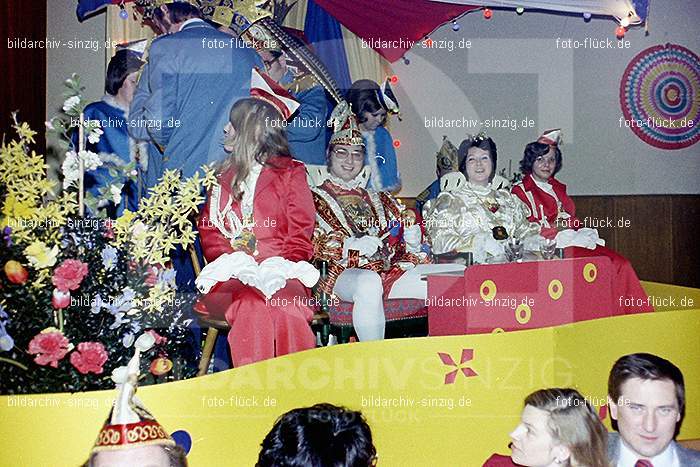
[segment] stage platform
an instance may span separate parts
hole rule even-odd
[[[311,350],[191,380],[140,388],[139,396],[168,432],[187,431],[193,442],[188,456],[191,466],[254,466],[261,441],[279,415],[292,408],[326,401],[362,410],[370,421],[382,466],[478,466],[494,452],[508,454],[508,434],[517,423],[525,395],[539,388],[572,385],[588,397],[597,408],[605,405],[607,373],[617,357],[634,352],[651,352],[671,360],[684,371],[687,394],[687,412],[679,439],[700,439],[700,290],[654,283],[643,283],[646,291],[659,302],[656,313],[612,317],[546,328],[503,333],[390,340],[370,343],[355,343]],[[0,397],[0,466],[77,466],[84,461],[108,413],[115,391]]]

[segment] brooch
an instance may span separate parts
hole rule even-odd
[[[501,226],[495,226],[497,227],[493,227],[492,232],[493,238],[496,240],[504,240],[508,238],[509,236],[507,231],[505,227]]]

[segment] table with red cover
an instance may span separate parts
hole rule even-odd
[[[462,275],[428,275],[428,304],[429,336],[487,333],[546,327],[616,315],[616,309],[613,305],[611,260],[604,256],[515,263],[473,265],[467,268]]]

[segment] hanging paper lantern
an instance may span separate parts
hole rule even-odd
[[[393,75],[390,77],[390,81],[392,84],[396,84],[399,80],[398,76],[397,75]]]
[[[516,12],[518,15],[522,15],[524,12],[524,8],[521,6],[520,6],[516,8]]]
[[[399,148],[401,145],[401,144],[400,140],[396,139],[393,141],[393,145],[395,148]]]
[[[591,13],[587,12],[584,12],[583,15],[583,17],[585,21],[589,21],[590,20],[592,16]]]
[[[119,17],[123,20],[127,20],[129,16],[128,12],[122,7],[120,13],[119,12]]]
[[[452,30],[455,31],[455,32],[460,30],[460,26],[456,21],[452,21]]]
[[[615,33],[617,38],[620,39],[624,38],[626,31],[626,29],[622,26],[618,26],[616,29]]]
[[[403,62],[405,65],[409,65],[410,64],[410,60],[404,56],[403,58],[402,56]]]
[[[491,19],[493,13],[491,9],[487,8],[486,7],[483,11],[483,15],[485,19]]]

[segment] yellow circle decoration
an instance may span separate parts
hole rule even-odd
[[[505,333],[505,331],[504,329],[499,327],[500,328],[494,328],[492,331],[493,334],[500,333]]]
[[[595,264],[591,263],[588,263],[584,266],[583,271],[583,277],[586,282],[591,283],[595,281],[597,277],[597,268]]]
[[[549,284],[548,289],[549,296],[554,300],[558,300],[562,296],[563,292],[563,286],[561,282],[557,279],[553,279]]]
[[[529,322],[531,318],[532,312],[530,306],[524,303],[520,303],[517,307],[515,311],[515,317],[518,323],[525,324]]]
[[[485,280],[480,287],[480,292],[481,298],[485,301],[489,301],[493,300],[497,292],[497,288],[495,283],[491,280]]]

